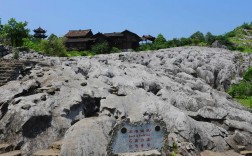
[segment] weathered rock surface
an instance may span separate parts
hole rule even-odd
[[[1,44],[0,45],[0,58],[8,54],[9,54],[9,53],[8,49]]]
[[[29,53],[29,59],[38,62],[34,68],[24,75],[17,81],[12,81],[0,88],[0,143],[7,143],[12,145],[15,150],[21,150],[23,155],[29,155],[40,149],[48,148],[51,143],[64,137],[63,144],[61,148],[61,155],[107,155],[107,146],[111,139],[111,132],[115,126],[125,120],[132,122],[143,122],[151,119],[165,121],[169,134],[169,146],[174,142],[181,148],[180,155],[197,155],[203,150],[224,151],[234,149],[239,145],[244,145],[246,150],[252,150],[252,114],[223,91],[227,90],[230,84],[238,82],[241,78],[243,72],[248,68],[251,55],[228,51],[224,49],[196,47],[182,47],[178,48],[160,50],[155,52],[127,53],[100,55],[90,58],[86,57],[64,58],[38,56],[34,57]],[[28,54],[19,56],[24,60]]]

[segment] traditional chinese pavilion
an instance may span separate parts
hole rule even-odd
[[[34,35],[32,35],[36,38],[43,39],[48,37],[45,35],[46,31],[47,30],[45,30],[40,27],[39,28],[32,30],[34,31]]]

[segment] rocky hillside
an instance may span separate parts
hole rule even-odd
[[[232,31],[226,34],[226,37],[227,35],[229,41],[234,44],[235,47],[241,51],[250,52],[252,52],[252,23],[250,24],[244,23],[244,24],[236,28]]]
[[[196,47],[179,47],[181,48],[166,49],[153,52],[131,53],[124,53],[95,56],[91,58],[85,57],[68,58],[48,57],[33,57],[34,54],[20,55],[21,59],[27,59],[38,62],[29,71],[19,77],[20,80],[10,82],[0,88],[0,144],[8,144],[14,150],[19,150],[24,155],[30,155],[38,150],[47,148],[55,141],[62,140],[62,148],[57,152],[67,156],[74,155],[108,155],[114,127],[127,120],[132,123],[142,123],[154,120],[163,122],[168,135],[162,151],[163,155],[173,152],[183,155],[197,155],[201,152],[207,150],[222,152],[232,150],[239,152],[239,150],[252,150],[252,114],[223,91],[228,89],[229,85],[240,80],[243,72],[252,65],[250,61],[252,56],[248,54],[228,51],[224,49]],[[178,149],[173,150],[175,144]]]

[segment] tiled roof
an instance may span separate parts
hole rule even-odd
[[[64,36],[69,37],[84,37],[92,30],[90,29],[86,30],[71,30]]]
[[[41,33],[46,33],[46,30],[45,30],[40,27],[38,28],[33,30],[34,32]]]
[[[105,36],[110,37],[123,37],[125,35],[120,32],[114,32],[112,33],[104,33]]]
[[[143,35],[142,38],[142,40],[147,40],[154,41],[156,38],[150,35]]]

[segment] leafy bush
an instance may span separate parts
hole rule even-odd
[[[152,43],[148,43],[146,44],[141,44],[138,49],[137,51],[146,51],[154,49],[152,47]]]
[[[121,51],[121,50],[115,47],[112,47],[111,52],[112,53],[117,53]]]
[[[228,92],[232,97],[242,98],[246,98],[247,97],[252,96],[252,68],[249,68],[247,72],[246,72],[243,77],[245,79],[238,84],[232,85],[231,86]]]
[[[65,54],[69,57],[82,56],[93,56],[93,53],[92,53],[88,51],[69,51]]]
[[[203,42],[201,42],[197,45],[200,46],[207,46],[207,43]]]
[[[236,36],[236,32],[234,31],[233,31],[226,33],[226,35],[224,36],[229,37],[235,37]]]
[[[244,98],[248,96],[252,96],[252,83],[244,81],[240,82],[242,83],[236,84],[231,86],[228,92],[232,97]]]
[[[162,34],[159,34],[156,39],[155,39],[153,43],[152,50],[156,50],[160,49],[167,48],[166,41],[166,40]]]
[[[26,48],[30,49],[28,50],[33,50],[38,51],[36,52],[42,51],[42,46],[41,42],[42,43],[41,39],[37,39],[30,37],[32,38],[24,38],[23,41],[23,46],[21,47]]]
[[[166,48],[175,47],[181,46],[181,41],[179,39],[175,38],[169,41],[167,41],[166,46]]]
[[[104,43],[99,43],[92,46],[91,48],[91,52],[95,54],[106,54],[110,53],[110,47],[108,43],[109,42],[102,42]]]
[[[19,59],[19,53],[18,49],[14,48],[13,51],[13,59]]]
[[[189,38],[181,38],[180,41],[181,46],[187,46],[192,44],[192,40]]]
[[[243,23],[243,26],[242,24],[241,28],[245,29],[249,29],[247,30],[252,29],[252,24],[247,23]]]
[[[43,52],[44,53],[52,56],[56,56],[63,57],[67,56],[66,53],[66,49],[63,43],[63,39],[61,38],[59,38],[55,35],[53,34],[49,36],[48,40],[42,40],[41,44],[41,48]]]
[[[252,83],[252,68],[251,66],[245,74],[244,74],[243,78],[244,80]]]

